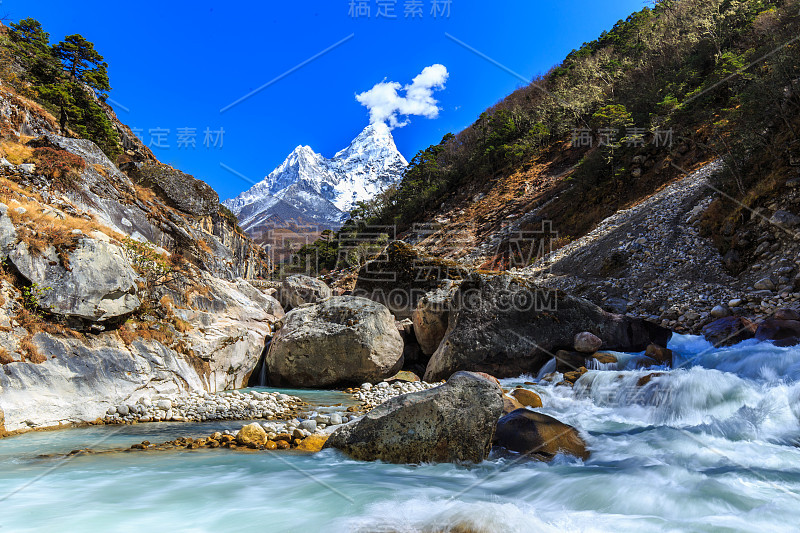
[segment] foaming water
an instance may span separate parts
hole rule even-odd
[[[677,336],[671,344],[678,369],[632,369],[639,354],[624,354],[617,369],[592,369],[571,388],[548,384],[524,385],[537,380],[532,375],[503,381],[504,386],[528,386],[542,396],[545,412],[579,429],[593,455],[586,462],[561,455],[548,464],[497,452],[478,466],[430,465],[411,466],[355,462],[330,449],[314,455],[197,450],[100,454],[65,459],[36,457],[42,453],[64,453],[76,447],[111,448],[147,439],[155,443],[182,434],[206,434],[214,428],[237,427],[235,422],[195,426],[164,424],[94,428],[25,435],[0,441],[0,498],[6,497],[0,524],[6,531],[214,531],[251,526],[270,531],[399,532],[483,532],[796,531],[800,513],[800,452],[795,444],[800,433],[800,350],[750,342],[717,350],[698,337]]]

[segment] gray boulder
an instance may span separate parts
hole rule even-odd
[[[435,352],[444,337],[447,329],[450,311],[450,302],[454,290],[440,289],[426,294],[417,304],[412,314],[412,319],[414,326],[414,333],[423,353],[429,356]]]
[[[332,295],[331,289],[322,281],[318,279],[303,275],[293,275],[284,279],[277,293],[277,298],[284,310],[288,312],[296,307],[309,303],[315,303]]]
[[[771,216],[770,222],[782,226],[790,227],[794,227],[800,225],[800,217],[794,214],[784,210],[778,210]]]
[[[382,305],[367,299],[349,296],[339,296],[294,309],[284,317],[283,324],[274,337],[265,360],[270,384],[278,386],[324,387],[356,385],[366,382],[378,382],[395,374],[401,369],[403,362],[403,342],[390,312]]]
[[[79,241],[75,249],[67,254],[69,270],[65,267],[52,246],[40,254],[32,252],[24,242],[18,244],[9,255],[9,259],[20,273],[30,282],[36,284],[40,292],[37,296],[39,306],[54,314],[96,322],[101,322],[116,317],[127,315],[139,308],[140,302],[137,296],[137,275],[119,247],[103,240],[85,238]]]
[[[532,283],[507,275],[485,275],[475,274],[462,283],[454,297],[446,336],[429,362],[424,379],[429,382],[445,379],[455,372],[461,370],[485,372],[499,378],[519,376],[526,373],[535,375],[560,349],[570,350],[573,346],[575,334],[586,331],[602,339],[602,349],[634,352],[643,350],[652,343],[665,346],[672,334],[669,330],[647,321],[608,313],[584,299],[569,296],[563,292],[540,288]]]
[[[576,334],[574,340],[574,349],[578,352],[591,354],[599,350],[602,345],[602,340],[595,335],[589,332],[581,332]]]
[[[770,277],[766,277],[757,281],[753,286],[756,290],[761,291],[761,290],[768,291],[774,291],[776,287],[775,283]]]
[[[325,447],[338,449],[358,460],[379,460],[394,463],[453,462],[480,462],[486,458],[490,450],[497,422],[503,410],[502,389],[496,383],[474,373],[457,372],[444,385],[428,390],[395,397],[374,409],[357,422],[337,429],[326,442]]]

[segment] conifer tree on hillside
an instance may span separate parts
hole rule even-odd
[[[102,98],[107,98],[107,92],[111,90],[107,72],[108,66],[103,57],[94,49],[94,44],[86,40],[83,36],[75,34],[66,37],[65,40],[53,46],[53,53],[61,62],[71,81],[80,81],[90,86]]]
[[[19,23],[10,23],[10,36],[13,41],[19,44],[22,49],[32,56],[49,55],[50,50],[49,39],[49,34],[44,31],[40,23],[36,20],[32,18],[22,19]]]
[[[79,34],[69,35],[63,41],[51,46],[49,40],[49,35],[38,21],[31,17],[10,25],[9,35],[14,55],[25,71],[24,77],[33,87],[40,101],[55,112],[63,131],[71,130],[82,137],[92,140],[112,157],[119,153],[119,141],[110,120],[98,101],[103,102],[108,98],[108,93],[111,89],[108,74],[108,65],[92,43]]]

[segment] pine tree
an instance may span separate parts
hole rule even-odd
[[[104,58],[95,49],[93,44],[80,35],[76,34],[65,37],[65,40],[53,46],[53,53],[61,62],[66,73],[72,81],[79,81],[91,87],[101,99],[107,98],[107,92],[111,90],[107,70],[108,65],[104,62]]]
[[[22,19],[19,23],[10,23],[10,30],[9,34],[13,42],[17,43],[20,48],[30,57],[35,57],[43,55],[49,55],[49,34],[43,30],[41,23],[32,18]]]

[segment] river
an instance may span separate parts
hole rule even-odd
[[[542,411],[579,428],[593,454],[586,462],[562,456],[547,464],[497,452],[477,466],[432,465],[410,466],[355,462],[330,449],[311,456],[290,452],[245,452],[219,449],[40,457],[86,447],[98,450],[126,447],[145,439],[158,443],[181,435],[204,436],[218,429],[238,429],[243,423],[183,424],[149,424],[97,427],[28,434],[0,440],[0,532],[48,531],[197,532],[232,530],[366,532],[484,532],[797,531],[800,526],[800,347],[782,348],[751,341],[717,351],[699,337],[675,336],[669,346],[676,352],[676,368],[640,387],[636,382],[654,370],[592,370],[572,388],[527,384],[541,395],[545,406]],[[342,398],[336,392],[302,393],[305,398],[323,403]],[[525,376],[502,381],[508,387],[535,380]],[[621,366],[634,367],[636,355],[621,355]]]

